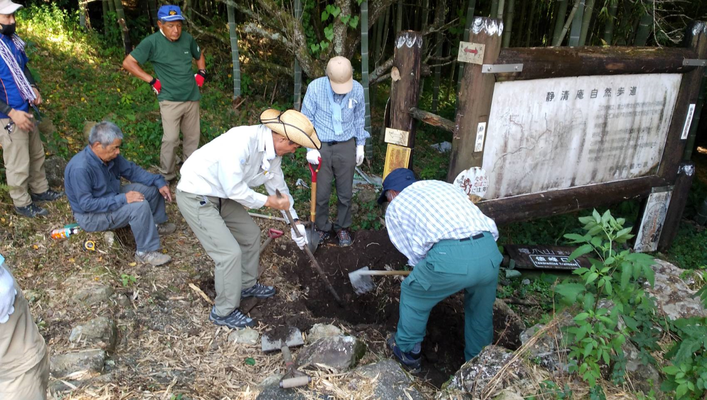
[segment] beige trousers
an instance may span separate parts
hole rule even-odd
[[[248,214],[247,210],[239,203],[233,200],[197,195],[177,190],[176,199],[180,211],[207,253],[213,260],[215,264],[214,274],[216,295],[215,304],[216,313],[220,316],[227,316],[240,305],[242,288],[252,287],[256,282],[258,270],[260,242],[260,229]]]
[[[39,131],[36,126],[32,131],[25,131],[14,125],[11,133],[5,129],[11,119],[0,119],[0,146],[2,146],[4,164],[6,169],[6,177],[7,183],[10,188],[9,193],[16,207],[24,207],[32,203],[28,188],[33,193],[38,194],[47,191],[49,187],[45,174],[44,163],[45,157],[44,148],[39,135]]]
[[[6,323],[0,324],[0,400],[45,400],[46,396],[49,374],[48,352],[46,348],[45,342],[32,318],[27,300],[15,282],[16,295],[14,306],[15,310]]]
[[[160,167],[159,172],[168,180],[174,179],[176,175],[176,151],[179,145],[179,134],[181,129],[183,136],[183,162],[198,148],[200,136],[200,126],[199,101],[173,102],[175,101],[162,101],[159,103],[164,133],[162,140],[160,158]]]

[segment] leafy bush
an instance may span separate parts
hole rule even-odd
[[[670,324],[672,330],[678,337],[672,348],[666,355],[666,359],[670,359],[670,365],[663,368],[666,378],[660,389],[667,392],[675,392],[675,398],[679,400],[695,399],[702,399],[707,391],[707,318],[680,318]]]

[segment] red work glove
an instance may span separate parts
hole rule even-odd
[[[195,79],[196,82],[198,87],[201,88],[205,82],[206,74],[205,70],[199,70],[197,74],[194,75]]]
[[[161,85],[160,81],[156,78],[153,78],[153,79],[150,83],[156,95],[160,95],[159,94],[161,91]]]

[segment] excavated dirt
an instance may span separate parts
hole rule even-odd
[[[374,291],[361,295],[355,294],[348,278],[348,272],[367,266],[371,269],[405,269],[406,258],[394,248],[385,231],[360,231],[355,233],[354,242],[350,247],[342,248],[332,242],[322,243],[314,254],[315,258],[336,292],[343,299],[343,305],[338,304],[304,252],[298,249],[289,240],[282,241],[272,251],[284,261],[279,267],[278,274],[295,289],[290,292],[282,291],[272,298],[265,300],[245,299],[240,308],[268,326],[272,337],[286,336],[287,327],[295,327],[306,333],[315,323],[332,323],[356,335],[365,336],[369,345],[377,347],[373,351],[389,354],[385,349],[385,339],[397,327],[400,289],[400,277],[372,277],[376,285]],[[438,388],[452,376],[464,362],[464,321],[463,294],[458,293],[437,305],[431,313],[427,328],[427,334],[423,342],[423,356],[422,371],[419,376]],[[213,298],[213,281],[202,282],[202,289]],[[495,322],[496,338],[507,327]]]

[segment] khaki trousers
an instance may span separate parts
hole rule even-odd
[[[215,263],[214,277],[216,294],[215,307],[216,315],[227,316],[240,305],[242,288],[252,287],[256,282],[258,270],[260,242],[260,229],[248,214],[247,210],[239,203],[233,200],[197,195],[177,190],[176,199],[180,211],[207,253]]]
[[[179,145],[179,134],[181,129],[183,136],[183,162],[198,148],[200,136],[200,128],[199,101],[176,102],[167,100],[159,102],[164,134],[163,134],[160,157],[160,167],[159,172],[168,180],[174,179],[176,175],[176,151]]]
[[[16,207],[24,207],[32,203],[28,188],[33,193],[38,194],[47,191],[49,187],[45,174],[44,163],[45,157],[44,148],[39,135],[39,131],[36,126],[32,131],[24,131],[14,124],[11,134],[5,128],[11,119],[0,119],[0,143],[2,147],[4,164],[6,169],[6,177],[7,183],[10,188],[9,193]]]
[[[45,400],[46,396],[49,374],[48,352],[46,348],[45,342],[31,316],[28,303],[21,290],[15,281],[16,295],[14,305],[15,310],[6,323],[0,324],[0,400]]]

